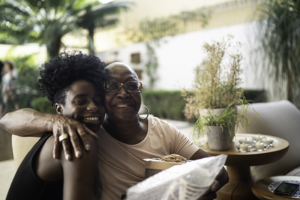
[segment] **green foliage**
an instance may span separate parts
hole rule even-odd
[[[176,15],[172,15],[167,17],[156,18],[151,20],[147,19],[142,20],[139,24],[138,28],[128,29],[123,33],[127,35],[127,39],[133,42],[149,41],[152,40],[157,41],[161,38],[167,36],[173,36],[184,32],[187,28],[187,24],[193,22],[198,23],[203,27],[207,24],[211,14],[210,10],[206,10],[201,8],[202,9],[198,9],[190,11],[185,11],[180,13]]]
[[[185,114],[188,119],[194,115],[197,116],[199,108],[207,109],[224,108],[233,102],[239,103],[237,100],[244,96],[242,89],[238,87],[241,82],[240,75],[242,72],[241,65],[242,55],[239,50],[241,44],[239,43],[232,47],[231,43],[233,36],[228,35],[227,40],[224,37],[221,42],[215,41],[211,44],[205,43],[203,47],[207,56],[204,62],[204,66],[197,66],[195,70],[195,77],[192,90],[187,91],[193,95],[188,94],[184,89],[182,94],[187,103],[185,109]]]
[[[45,97],[40,97],[35,99],[34,99],[32,104],[32,108],[35,110],[45,113],[52,113],[56,114],[56,111],[54,106],[52,106],[50,101]]]
[[[14,64],[18,71],[17,88],[17,97],[18,103],[20,108],[29,107],[30,107],[31,101],[38,96],[40,96],[39,87],[37,80],[39,75],[39,71],[36,65],[34,57],[36,55],[32,54],[20,56],[15,56],[14,53],[14,49],[11,49],[6,55],[5,57],[1,58],[1,60],[6,60],[11,62],[14,63]],[[12,106],[7,105],[5,106],[9,106],[8,112],[12,110]],[[9,104],[11,103],[10,101]]]
[[[21,1],[6,1],[0,2],[0,27],[1,31],[0,36],[0,40],[4,40],[11,43],[18,44],[33,42],[46,45],[49,58],[57,56],[62,45],[61,38],[68,33],[74,31],[78,31],[80,26],[93,32],[89,35],[89,39],[93,38],[94,30],[96,26],[96,19],[100,18],[104,21],[104,16],[109,13],[115,13],[115,10],[125,6],[122,3],[110,4],[102,6],[96,6],[101,4],[95,0],[53,0],[49,1],[41,0],[25,0]]]
[[[185,101],[181,95],[181,91],[179,90],[172,91],[164,90],[143,90],[142,94],[143,98],[143,103],[149,108],[149,112],[155,116],[159,118],[170,119],[174,120],[187,121],[187,119],[184,115],[183,111],[185,107]],[[250,100],[257,99],[261,99],[261,101],[254,101],[257,102],[265,102],[265,99],[261,98],[263,91],[259,90],[244,90],[245,97],[249,97],[251,98],[247,98],[249,102],[253,102]],[[195,116],[188,120],[194,124],[197,120]]]
[[[152,89],[156,80],[158,79],[157,72],[158,64],[158,60],[154,49],[149,42],[146,43],[147,49],[148,60],[147,63],[145,65],[146,70],[145,71],[148,76],[150,80],[150,89]]]
[[[248,89],[244,89],[243,92],[245,98],[251,103],[253,102],[254,103],[267,102],[267,99],[265,90],[260,90]]]
[[[194,137],[199,138],[201,133],[202,134],[206,132],[204,132],[206,126],[220,126],[220,127],[228,129],[231,136],[234,136],[235,124],[237,129],[240,126],[248,128],[250,124],[250,123],[249,119],[245,117],[245,115],[249,109],[253,109],[253,108],[249,102],[244,98],[243,98],[229,104],[221,114],[222,115],[213,115],[209,109],[208,110],[206,115],[200,115],[195,124],[193,134],[194,132]],[[242,108],[240,113],[238,113],[235,107],[232,106],[236,105],[242,105],[241,109]]]
[[[149,109],[150,114],[160,118],[170,119],[177,120],[186,120],[185,116],[184,116],[183,112],[182,112],[185,106],[185,102],[181,96],[181,91],[175,91],[155,90],[143,90],[142,94],[143,98],[143,104],[145,104]]]
[[[295,92],[299,92],[300,80],[299,82],[300,68],[299,62],[300,54],[300,34],[299,30],[300,16],[300,0],[266,0],[260,5],[256,11],[259,20],[256,35],[257,39],[260,43],[260,47],[256,51],[260,55],[258,56],[259,62],[263,65],[255,65],[261,67],[262,66],[265,73],[259,73],[262,74],[266,73],[273,78],[275,73],[276,82],[280,78],[287,81],[287,99],[296,104],[296,106],[300,107],[299,96],[295,96]],[[275,92],[284,89],[282,88],[274,88]]]
[[[187,103],[184,111],[187,118],[191,118],[194,114],[198,118],[194,128],[194,135],[199,136],[199,134],[204,133],[204,127],[208,125],[220,126],[228,129],[230,134],[234,136],[234,129],[232,129],[233,123],[237,126],[242,125],[249,125],[249,120],[243,116],[251,106],[244,96],[243,91],[239,86],[241,82],[240,76],[242,72],[241,65],[242,55],[239,50],[240,48],[240,43],[236,43],[236,45],[232,45],[233,36],[228,35],[227,38],[223,38],[221,42],[215,41],[211,44],[205,43],[203,47],[207,56],[203,67],[197,66],[195,72],[195,77],[193,89],[189,91],[183,90],[182,94]],[[219,116],[212,113],[212,110],[217,108],[226,108]],[[237,114],[235,107],[238,105],[242,105],[242,112]],[[199,113],[199,109],[207,109],[207,114],[205,115]]]
[[[147,52],[148,56],[148,60],[145,65],[146,70],[145,70],[150,80],[150,89],[154,87],[155,82],[158,78],[156,72],[159,65],[157,57],[154,48],[154,44],[159,45],[159,39],[166,36],[173,36],[185,32],[188,23],[194,22],[200,24],[202,28],[207,24],[210,17],[211,12],[209,10],[201,9],[197,9],[192,11],[186,11],[182,12],[177,15],[172,15],[167,17],[157,18],[150,20],[148,19],[144,19],[140,21],[138,28],[131,28],[124,30],[123,34],[127,36],[127,40],[134,42],[146,41]]]

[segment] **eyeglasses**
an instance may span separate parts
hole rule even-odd
[[[110,91],[115,92],[120,90],[123,85],[127,91],[130,92],[140,92],[142,89],[142,83],[137,81],[128,81],[125,83],[124,84],[117,81],[106,81],[104,85],[104,89],[107,91]]]

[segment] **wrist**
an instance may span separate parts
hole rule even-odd
[[[46,125],[45,123],[46,129],[47,132],[51,132],[53,131],[53,127],[56,121],[57,122],[61,116],[57,114],[44,114],[46,115],[45,118]]]

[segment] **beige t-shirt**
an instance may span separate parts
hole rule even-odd
[[[144,140],[138,144],[130,145],[123,143],[115,139],[105,132],[100,134],[98,141],[99,143],[99,152],[98,154],[100,163],[99,164],[100,175],[103,187],[102,200],[120,200],[122,194],[126,194],[126,190],[144,179],[144,174],[145,172],[143,159],[148,158],[155,158],[170,154],[178,154],[188,159],[198,150],[198,147],[176,128],[172,125],[155,117],[149,116],[148,121],[148,133]]]

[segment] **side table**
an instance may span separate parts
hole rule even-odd
[[[212,156],[223,154],[229,155],[225,164],[229,175],[229,182],[217,192],[217,200],[250,200],[257,199],[251,191],[251,187],[253,183],[251,176],[250,170],[250,166],[261,165],[270,163],[274,162],[278,160],[284,156],[288,150],[289,144],[286,140],[277,137],[266,135],[261,135],[274,140],[273,146],[264,151],[243,152],[239,152],[236,146],[239,140],[247,138],[249,139],[259,134],[247,134],[237,133],[228,151],[213,151],[208,148],[208,146],[201,148]]]
[[[270,177],[261,179],[255,182],[252,186],[252,191],[256,197],[257,197],[261,200],[286,200],[293,199],[295,200],[295,198],[279,195],[277,195],[270,191],[268,188],[269,185],[274,182],[285,181],[300,181],[300,177],[298,176],[273,176],[275,177]]]

